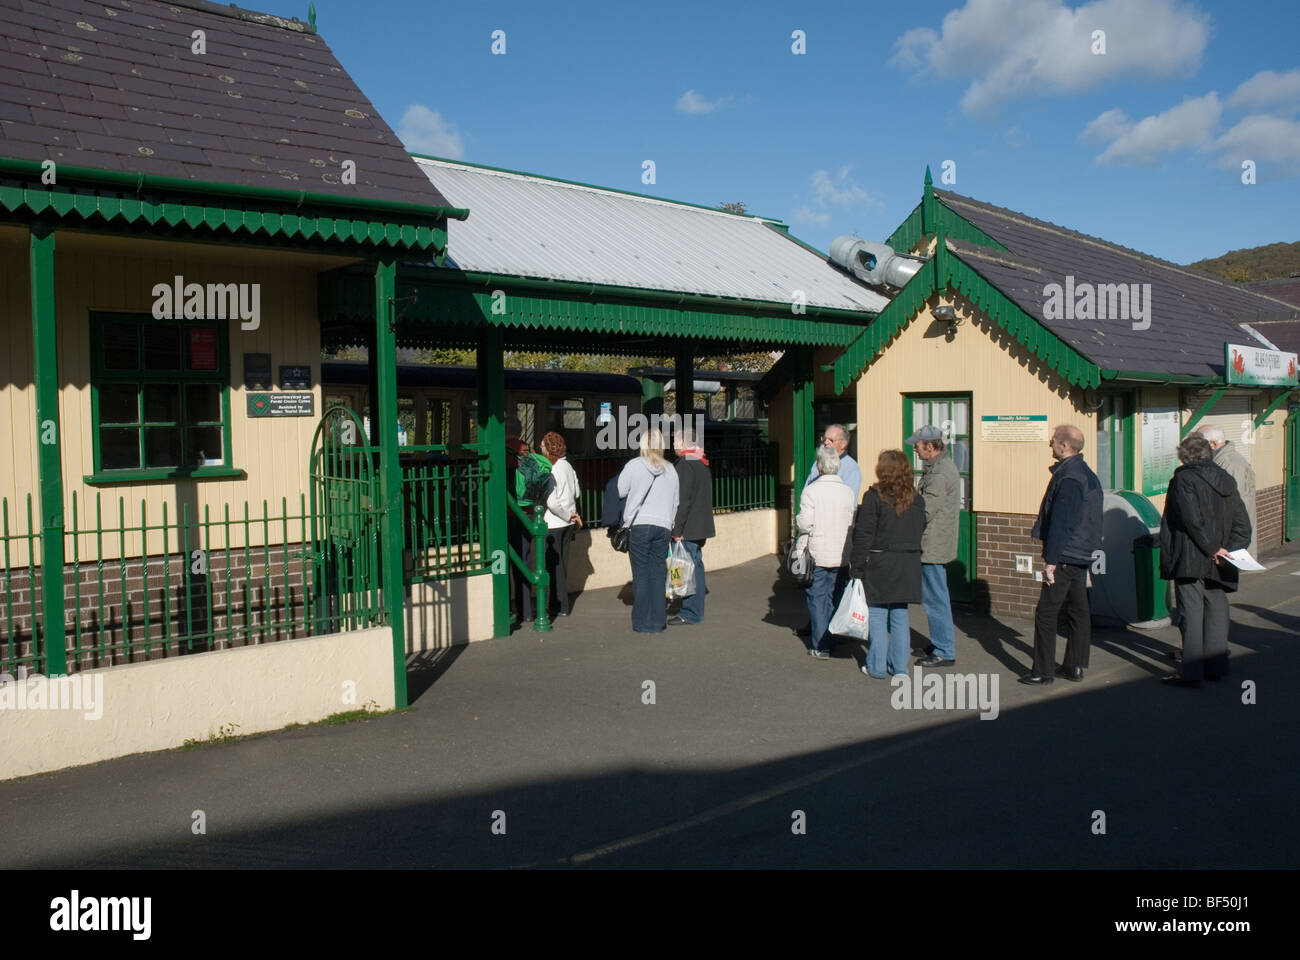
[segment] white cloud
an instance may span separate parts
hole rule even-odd
[[[1300,121],[1267,115],[1252,115],[1244,118],[1213,143],[1214,150],[1223,151],[1218,163],[1221,167],[1239,169],[1243,160],[1252,160],[1261,166],[1274,166],[1280,173],[1292,175],[1300,174]]]
[[[1227,100],[1227,106],[1250,108],[1267,107],[1275,104],[1290,105],[1300,105],[1300,69],[1296,69],[1283,73],[1267,70],[1259,72],[1239,86]]]
[[[827,226],[832,216],[829,212],[821,212],[815,211],[806,205],[803,205],[793,211],[792,218],[796,222],[819,227]]]
[[[1107,111],[1090,123],[1081,136],[1086,139],[1112,141],[1096,159],[1101,165],[1114,162],[1153,163],[1162,154],[1185,148],[1208,146],[1222,113],[1222,106],[1215,91],[1202,97],[1185,99],[1181,104],[1132,124],[1119,110]]]
[[[676,103],[676,110],[681,113],[689,115],[708,114],[730,103],[734,98],[730,96],[722,97],[711,101],[698,94],[691,88],[681,95]]]
[[[412,104],[398,123],[397,135],[409,151],[455,160],[464,158],[464,148],[461,134],[437,112],[419,104]]]
[[[1114,108],[1101,114],[1091,122],[1080,135],[1080,140],[1087,142],[1098,142],[1105,143],[1116,139],[1131,130],[1134,124],[1123,110],[1119,108]]]
[[[869,194],[848,177],[851,167],[841,166],[833,179],[827,170],[817,170],[812,174],[811,181],[818,205],[822,207],[832,206],[847,207],[870,205],[873,201]]]
[[[925,27],[909,29],[899,38],[891,65],[944,78],[972,78],[960,102],[966,114],[989,115],[1009,101],[1033,94],[1069,94],[1082,92],[1108,80],[1134,76],[1161,77],[1193,73],[1208,42],[1209,16],[1178,0],[1097,0],[1072,9],[1062,0],[967,0],[966,5],[945,15],[939,32]],[[1093,54],[1093,30],[1106,31],[1106,54]]]

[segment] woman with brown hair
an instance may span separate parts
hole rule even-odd
[[[862,672],[880,680],[887,675],[907,674],[910,643],[908,604],[922,602],[921,540],[925,524],[925,499],[915,492],[912,465],[902,450],[885,450],[879,456],[875,469],[877,481],[866,493],[856,513],[850,567],[852,576],[861,580],[868,606],[868,653]]]
[[[576,528],[583,524],[577,509],[577,501],[580,496],[580,489],[576,473],[566,459],[567,445],[562,435],[556,432],[547,432],[540,442],[541,453],[551,462],[551,476],[555,479],[545,503],[545,517],[548,528],[545,551],[546,567],[550,577],[549,613],[553,616],[566,617],[571,613],[567,583],[567,563],[571,544]]]

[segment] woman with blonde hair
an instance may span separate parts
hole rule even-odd
[[[627,463],[618,477],[617,489],[625,504],[621,523],[629,530],[628,550],[633,576],[634,597],[632,625],[635,632],[660,632],[666,629],[666,610],[665,589],[669,541],[679,505],[679,486],[677,474],[664,460],[664,437],[658,428],[646,431],[640,439],[640,455]]]
[[[856,515],[850,568],[852,576],[862,580],[869,613],[868,654],[861,671],[874,678],[907,673],[910,644],[909,603],[921,603],[922,593],[921,539],[925,524],[925,499],[916,493],[910,459],[902,450],[887,450],[880,453],[875,470],[877,481],[865,494]]]

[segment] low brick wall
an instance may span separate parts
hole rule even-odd
[[[63,605],[68,671],[152,660],[167,656],[307,636],[308,579],[301,544],[272,546],[268,560],[261,548],[250,549],[247,564],[242,550],[230,552],[212,551],[206,559],[206,574],[192,574],[190,557],[182,554],[105,561],[101,568],[93,561],[64,566]],[[8,570],[9,597],[0,603],[0,666],[9,660],[11,644],[15,658],[32,654],[33,604],[39,602],[39,584],[32,585],[32,571],[25,567]],[[199,635],[213,634],[212,642]]]
[[[1266,554],[1281,547],[1283,543],[1285,508],[1285,486],[1278,486],[1256,491],[1256,525],[1257,551],[1261,554]]]
[[[1041,543],[1029,536],[1036,517],[1030,515],[979,513],[976,517],[976,588],[975,605],[982,611],[1031,619],[1042,587],[1032,573],[1018,573],[1015,568],[1015,558],[1017,554],[1033,556],[1033,570],[1042,570]]]

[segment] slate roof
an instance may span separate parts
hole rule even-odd
[[[468,220],[449,224],[447,269],[773,302],[788,308],[796,291],[803,291],[807,305],[879,313],[889,300],[830,264],[828,260],[758,217],[738,215],[693,205],[532,175],[430,158],[417,158],[421,168],[455,206],[473,211]]]
[[[162,176],[334,195],[343,200],[359,198],[446,207],[445,199],[422,175],[398,139],[319,36],[306,24],[197,0],[0,0],[0,156]],[[341,163],[349,158],[357,163],[356,185],[340,183]],[[193,54],[191,33],[205,31],[206,55]]]
[[[1245,284],[1246,287],[1258,293],[1284,301],[1300,308],[1300,276],[1270,280],[1253,282]]]
[[[1005,252],[966,241],[948,241],[955,254],[1056,335],[1101,368],[1201,376],[1222,376],[1225,342],[1248,342],[1249,336],[1238,324],[1281,318],[1294,312],[1287,304],[1239,284],[1230,283],[1107,241],[949,192],[935,190],[936,199],[1008,248]],[[1073,276],[1076,290],[1083,284],[1150,284],[1149,329],[1135,330],[1131,319],[1047,319],[1044,314],[1047,284],[1065,285],[1067,276]]]

